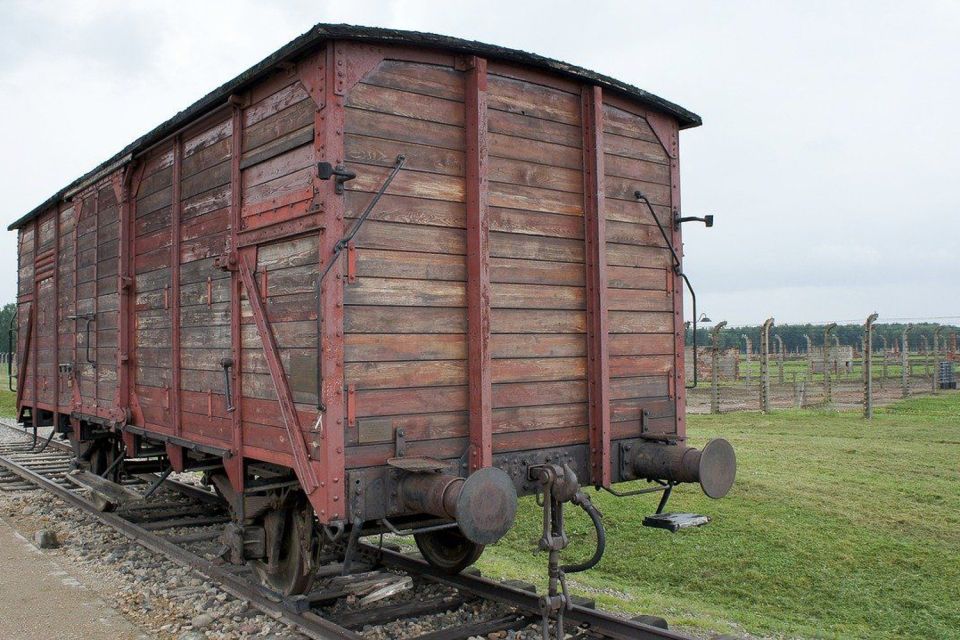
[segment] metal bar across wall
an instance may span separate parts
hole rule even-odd
[[[606,243],[604,208],[604,182],[602,89],[596,86],[583,86],[581,94],[582,130],[583,140],[584,214],[586,253],[586,285],[588,408],[591,474],[595,486],[609,486],[611,482],[610,448],[610,435],[611,429],[609,381]]]
[[[466,175],[467,308],[468,326],[468,363],[470,471],[492,465],[492,390],[490,342],[490,310],[489,243],[487,145],[487,62],[484,58],[471,57],[466,60],[465,99]]]

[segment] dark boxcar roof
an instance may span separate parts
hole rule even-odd
[[[549,70],[563,76],[585,81],[623,94],[655,109],[674,116],[682,129],[702,125],[701,117],[678,105],[636,87],[580,67],[530,53],[483,43],[428,33],[340,24],[319,24],[235,78],[222,85],[151,131],[137,139],[113,157],[77,179],[9,226],[9,230],[16,229],[62,199],[66,194],[94,176],[119,163],[126,157],[139,152],[160,141],[189,122],[221,104],[229,95],[249,85],[282,61],[295,57],[323,41],[336,39],[410,45],[446,50],[509,61]]]

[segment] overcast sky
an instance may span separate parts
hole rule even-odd
[[[531,51],[605,73],[681,104],[703,116],[704,126],[681,134],[681,171],[684,214],[716,214],[715,228],[685,227],[686,271],[696,287],[701,310],[715,320],[754,324],[772,315],[780,322],[855,320],[877,310],[883,319],[960,317],[960,2],[566,2],[374,0],[287,2],[122,2],[89,0],[81,3],[0,0],[0,191],[5,225],[161,122],[321,21],[430,31]],[[11,277],[0,280],[0,302],[15,299],[15,234],[0,233],[0,268]]]

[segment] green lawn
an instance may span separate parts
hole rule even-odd
[[[0,376],[0,417],[14,418],[16,414],[16,393],[9,391],[8,378],[5,370]]]
[[[960,393],[916,398],[879,410],[870,424],[856,412],[840,413],[792,410],[766,416],[756,413],[688,416],[691,443],[700,447],[712,436],[723,435],[736,447],[739,464],[737,484],[726,499],[711,502],[694,485],[677,488],[668,509],[706,513],[715,519],[705,527],[673,534],[640,526],[643,516],[655,510],[655,496],[618,499],[603,493],[594,497],[605,516],[609,541],[604,561],[590,572],[569,577],[573,592],[594,594],[603,607],[661,615],[677,625],[709,630],[811,638],[960,638]],[[530,498],[523,500],[516,527],[502,543],[488,549],[479,564],[487,575],[528,579],[542,587],[547,557],[533,553],[540,526],[540,513]],[[569,508],[568,528],[573,541],[566,559],[586,555],[593,538],[585,516]],[[0,379],[0,416],[14,415],[14,396]]]
[[[606,556],[597,569],[571,577],[574,592],[594,592],[603,606],[666,616],[673,624],[710,630],[808,638],[960,638],[960,395],[954,393],[928,398],[917,398],[883,409],[870,424],[856,414],[792,410],[766,416],[754,413],[689,416],[690,442],[698,447],[717,434],[730,439],[737,451],[739,466],[737,483],[727,498],[712,502],[693,485],[677,488],[668,510],[702,512],[715,518],[707,527],[675,533],[641,527],[642,516],[655,510],[655,496],[619,499],[603,494],[594,498],[605,515],[609,540]],[[546,555],[532,553],[540,530],[539,509],[525,498],[513,533],[486,553],[480,563],[486,574],[531,580],[543,587]],[[593,538],[584,516],[577,514],[567,524],[574,540],[567,558],[584,556]]]

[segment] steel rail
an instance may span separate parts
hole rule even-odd
[[[69,488],[28,467],[31,461],[21,459],[32,452],[6,451],[0,445],[0,466],[32,484],[89,513],[143,547],[160,554],[179,564],[195,569],[235,597],[249,601],[251,605],[272,618],[283,622],[312,638],[336,640],[360,640],[360,635],[310,611],[296,611],[285,599],[264,589],[249,580],[115,514],[101,511],[93,503]],[[465,594],[470,594],[514,608],[518,616],[534,620],[542,615],[541,598],[538,594],[509,586],[486,578],[467,574],[449,575],[414,557],[361,542],[358,548],[362,555],[386,567],[431,580]],[[612,614],[572,604],[563,614],[572,632],[574,624],[587,632],[591,638],[598,636],[612,640],[690,640],[689,636],[618,617]],[[204,501],[218,497],[195,487],[167,479],[173,490]],[[72,455],[72,447],[56,442],[58,451]],[[8,423],[0,422],[4,426],[20,432]],[[11,459],[8,454],[17,454],[18,460]]]
[[[54,495],[71,505],[80,508],[147,549],[165,556],[173,561],[196,570],[210,579],[216,581],[220,587],[235,597],[245,600],[268,616],[286,623],[308,636],[320,640],[360,640],[361,636],[318,616],[304,616],[285,609],[279,602],[264,593],[255,585],[202,557],[196,555],[114,514],[100,511],[95,505],[74,492],[0,453],[0,465],[16,475]]]
[[[541,602],[538,594],[518,589],[481,577],[463,574],[449,575],[418,558],[363,543],[359,548],[366,554],[377,558],[386,565],[417,575],[424,576],[463,592],[473,593],[483,598],[509,605],[537,616],[541,615]],[[692,640],[689,636],[618,617],[608,613],[575,605],[564,612],[564,619],[587,627],[589,631],[600,634],[604,637],[617,640]]]

